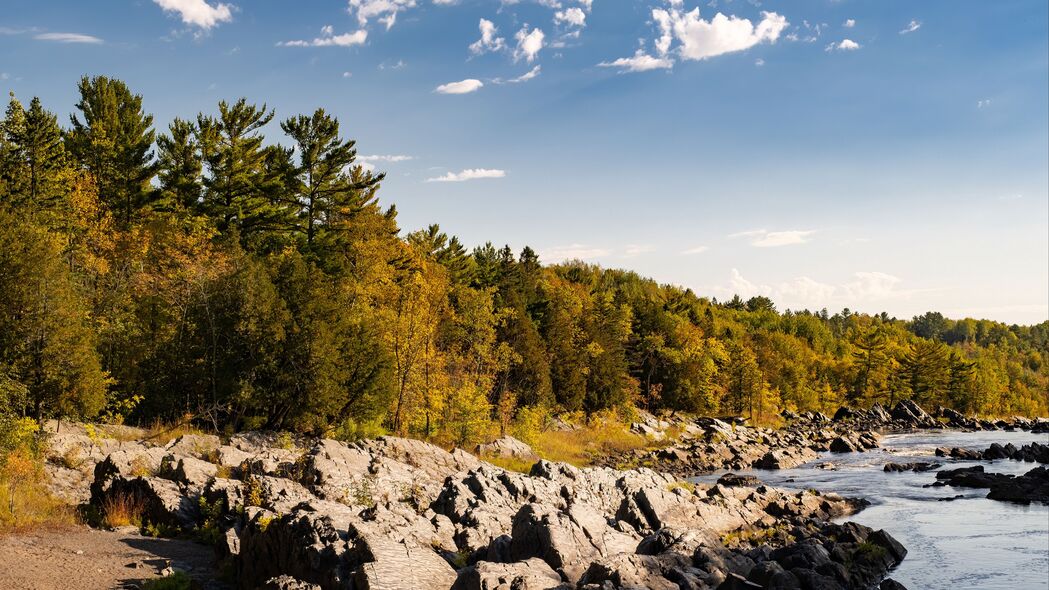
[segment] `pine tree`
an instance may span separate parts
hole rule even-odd
[[[199,142],[196,137],[196,129],[192,122],[177,118],[170,124],[168,134],[162,134],[157,139],[159,153],[158,168],[161,191],[155,207],[168,211],[194,211],[199,205],[202,193],[201,176],[203,165]]]
[[[43,108],[39,98],[33,98],[28,109],[24,109],[19,101],[12,94],[6,113],[3,128],[7,149],[5,168],[6,172],[9,202],[16,206],[26,207],[31,217],[38,217],[42,214],[59,207],[64,196],[66,173],[66,157],[56,116]]]
[[[154,194],[151,181],[157,171],[152,148],[154,141],[153,116],[143,111],[141,95],[133,94],[124,82],[103,76],[89,78],[85,76],[80,81],[78,87],[80,98],[76,105],[83,118],[72,115],[67,144],[71,153],[78,163],[93,174],[104,202],[110,206],[118,222],[125,227],[130,225],[138,211],[152,201]]]

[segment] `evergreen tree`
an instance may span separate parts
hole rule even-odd
[[[196,138],[196,129],[192,122],[177,118],[169,125],[169,133],[158,136],[157,143],[159,152],[158,167],[161,192],[156,206],[161,209],[172,211],[193,211],[199,206],[202,193],[201,177],[203,165],[199,144]]]
[[[71,153],[78,163],[94,175],[102,200],[109,205],[119,223],[126,227],[130,225],[137,211],[151,202],[154,196],[151,181],[156,172],[152,147],[154,141],[153,116],[144,112],[141,95],[133,94],[123,81],[102,76],[90,78],[84,76],[78,84],[80,99],[76,105],[84,120],[73,114],[67,143]]]
[[[30,216],[37,217],[42,213],[59,207],[65,195],[66,157],[56,116],[43,108],[39,98],[33,98],[28,109],[24,109],[19,101],[12,95],[6,111],[3,127],[6,149],[4,168],[9,202],[16,206],[25,207]]]

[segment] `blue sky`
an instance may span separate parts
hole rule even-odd
[[[278,119],[322,107],[336,114],[371,166],[388,172],[381,199],[398,205],[401,226],[408,231],[435,222],[472,245],[489,241],[536,248],[548,263],[568,256],[624,268],[714,296],[767,294],[783,308],[851,309],[907,317],[928,310],[1021,323],[1049,320],[1049,4],[1042,0],[949,1],[837,0],[786,1],[468,0],[206,0],[69,1],[5,0],[0,22],[0,87],[26,99],[36,94],[64,118],[73,108],[77,78],[104,73],[127,80],[163,129],[172,117],[213,111],[218,100],[244,96],[277,109]]]

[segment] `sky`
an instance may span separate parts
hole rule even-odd
[[[809,0],[805,1],[573,0],[107,0],[91,1],[4,0],[0,21],[0,88],[24,99],[37,95],[64,120],[73,110],[80,76],[105,74],[126,80],[163,131],[172,118],[215,112],[218,100],[244,97],[275,109],[278,120],[322,107],[339,117],[344,135],[356,139],[362,163],[388,173],[379,198],[398,207],[400,226],[408,231],[436,223],[471,246],[488,242],[536,249],[545,263],[573,258],[630,270],[713,297],[768,295],[780,309],[849,309],[906,318],[934,309],[947,315],[1031,324],[1049,320],[1049,4],[1043,0]],[[288,142],[273,124],[267,139]]]

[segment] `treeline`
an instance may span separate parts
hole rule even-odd
[[[34,97],[27,107],[11,95],[0,135],[0,406],[34,418],[172,419],[189,414],[217,429],[274,428],[352,436],[385,430],[466,444],[514,421],[534,421],[555,411],[596,412],[634,407],[749,416],[770,421],[781,409],[830,410],[843,403],[861,406],[906,398],[983,414],[1046,414],[1049,383],[1049,322],[1026,328],[982,320],[950,321],[933,312],[909,321],[850,313],[778,312],[766,298],[718,302],[626,272],[577,263],[544,266],[529,247],[519,253],[487,244],[471,251],[436,225],[401,236],[394,207],[381,207],[377,196],[383,177],[357,164],[355,144],[325,110],[277,121],[272,109],[241,99],[187,120],[177,119],[159,134],[140,97],[118,79],[82,78],[75,110],[66,127]],[[262,135],[280,126],[282,144]]]

